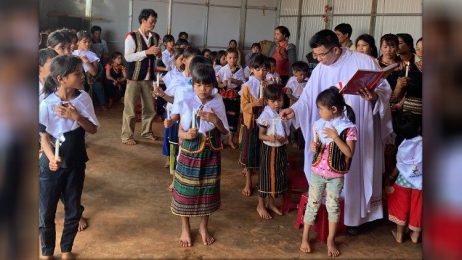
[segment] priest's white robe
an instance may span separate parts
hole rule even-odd
[[[356,124],[358,131],[358,139],[350,170],[345,176],[344,187],[342,194],[345,200],[344,219],[344,224],[350,226],[357,226],[383,217],[382,198],[382,173],[384,169],[384,141],[393,132],[389,104],[391,89],[387,81],[383,80],[375,90],[378,96],[377,101],[366,101],[358,95],[344,95],[346,102],[352,107],[356,116]],[[342,48],[342,53],[336,62],[330,65],[318,64],[314,70],[299,100],[290,107],[294,110],[296,125],[301,127],[306,143],[309,144],[312,140],[312,125],[319,117],[316,101],[317,95],[322,91],[332,86],[337,86],[340,81],[345,85],[358,69],[369,69],[380,70],[378,63],[369,56]],[[310,181],[312,156],[310,145],[306,145],[304,153],[305,157],[304,170],[308,181]]]

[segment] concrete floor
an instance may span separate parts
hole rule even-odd
[[[298,251],[302,233],[291,226],[296,216],[296,210],[268,221],[260,219],[256,211],[257,196],[243,197],[241,191],[244,181],[237,163],[239,151],[226,149],[222,156],[222,181],[221,186],[222,208],[211,216],[209,227],[217,242],[209,246],[203,246],[198,231],[199,219],[192,219],[192,236],[194,245],[190,248],[180,248],[177,243],[181,229],[181,220],[170,212],[171,195],[167,188],[171,180],[161,154],[161,141],[151,142],[138,139],[140,123],[137,123],[135,137],[139,143],[134,146],[123,145],[120,141],[121,117],[123,105],[119,105],[107,111],[96,110],[101,125],[96,135],[87,135],[88,151],[90,160],[87,164],[86,178],[82,201],[85,208],[84,216],[89,219],[89,228],[78,233],[74,245],[73,251],[80,259],[97,258],[206,258],[210,259],[223,258],[292,258],[326,258],[326,245],[320,242],[312,243],[313,253],[305,254]],[[381,259],[386,258],[413,259],[422,258],[421,244],[416,245],[408,240],[402,244],[397,244],[391,236],[392,225],[385,221],[356,236],[341,236],[336,239],[342,252],[341,258]],[[63,208],[60,202],[57,215],[57,246],[61,235],[63,219]],[[160,137],[162,130],[160,123],[154,123],[155,134]],[[59,245],[54,254],[60,255]]]

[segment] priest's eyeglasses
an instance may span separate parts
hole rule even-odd
[[[335,46],[332,47],[327,51],[323,53],[317,54],[316,55],[313,51],[312,55],[314,59],[323,58],[331,52]]]

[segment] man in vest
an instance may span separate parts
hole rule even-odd
[[[153,31],[157,20],[157,13],[152,9],[144,9],[140,12],[139,19],[140,26],[137,31],[127,33],[125,41],[125,58],[127,62],[127,83],[124,101],[124,105],[121,140],[123,144],[133,145],[137,144],[133,137],[135,125],[135,107],[141,95],[142,111],[142,127],[141,136],[148,139],[155,140],[152,131],[152,124],[155,114],[154,105],[152,95],[152,82],[156,80],[154,71],[156,57],[161,57],[161,50],[158,44],[159,39],[155,35]]]

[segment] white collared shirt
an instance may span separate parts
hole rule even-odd
[[[125,39],[125,47],[124,56],[126,61],[128,62],[132,62],[141,61],[147,57],[146,51],[145,50],[138,52],[136,52],[136,46],[135,41],[131,35],[132,34],[128,33]],[[140,33],[148,48],[151,47],[150,42],[151,44],[151,39],[153,36],[152,32],[149,32],[148,37],[145,36],[139,28],[138,31]],[[147,73],[145,80],[149,80],[149,73]],[[149,67],[148,70],[149,72]]]

